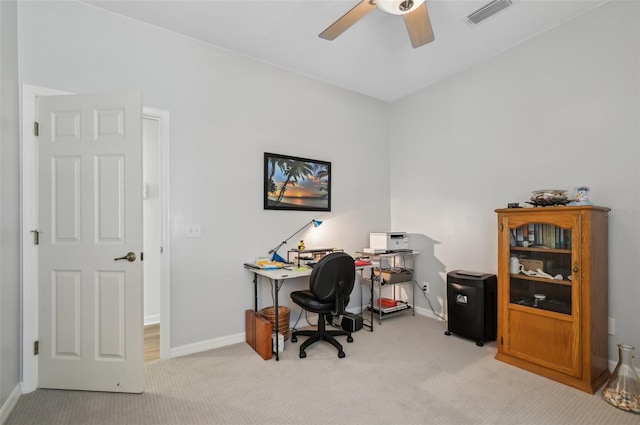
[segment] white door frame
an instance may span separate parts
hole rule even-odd
[[[160,239],[161,246],[160,279],[160,359],[166,359],[170,357],[170,258],[170,166],[169,147],[170,139],[169,112],[165,110],[143,107],[143,119],[150,119],[158,122],[159,188],[161,234]]]
[[[37,139],[34,133],[33,124],[36,120],[37,97],[72,93],[47,88],[24,84],[21,96],[21,185],[22,277],[22,380],[21,390],[24,395],[38,388],[38,360],[34,353],[34,341],[38,341],[38,251],[33,242],[33,230],[37,229]],[[159,125],[160,189],[161,220],[162,226],[161,242],[163,249],[160,274],[161,278],[160,287],[161,295],[160,316],[160,359],[170,358],[170,246],[169,137],[169,111],[144,107],[142,116],[145,118],[157,120]]]

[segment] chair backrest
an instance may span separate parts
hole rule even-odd
[[[310,278],[310,289],[313,295],[321,301],[326,302],[335,300],[334,309],[333,313],[337,315],[343,314],[354,286],[355,272],[355,263],[353,258],[349,255],[343,252],[336,252],[324,256],[316,265],[313,269]]]

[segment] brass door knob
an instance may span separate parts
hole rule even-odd
[[[132,262],[136,260],[136,254],[133,252],[128,252],[125,256],[117,258],[114,259],[114,261],[122,260],[126,260],[130,262]]]

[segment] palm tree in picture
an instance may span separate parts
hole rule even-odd
[[[268,188],[268,193],[272,194],[276,194],[278,190],[278,184],[274,180],[276,169],[280,169],[285,176],[287,175],[288,171],[291,166],[290,163],[293,163],[297,161],[285,158],[269,157],[269,165]]]
[[[282,169],[283,166],[286,161],[284,159],[269,157],[269,173],[267,185],[268,185],[267,189],[267,193],[276,193],[277,189],[277,186],[273,179],[277,167]]]
[[[328,196],[328,182],[329,174],[327,166],[321,164],[317,164],[316,169],[317,169],[316,176],[317,179],[320,184],[319,191],[324,192],[324,196]]]
[[[304,180],[309,174],[313,174],[313,167],[309,165],[309,163],[302,161],[294,161],[285,162],[284,169],[281,165],[281,168],[285,174],[285,180],[282,185],[276,202],[281,202],[288,185],[295,186],[299,180]]]

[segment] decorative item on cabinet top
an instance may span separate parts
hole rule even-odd
[[[588,205],[592,205],[593,203],[590,198],[590,191],[589,187],[585,186],[581,186],[576,188],[575,187],[574,195],[574,199],[567,205],[573,206]]]
[[[569,203],[569,201],[566,190],[554,189],[549,189],[545,190],[539,190],[533,191],[530,201],[525,202],[534,206],[534,207],[545,206],[554,206],[565,205]]]

